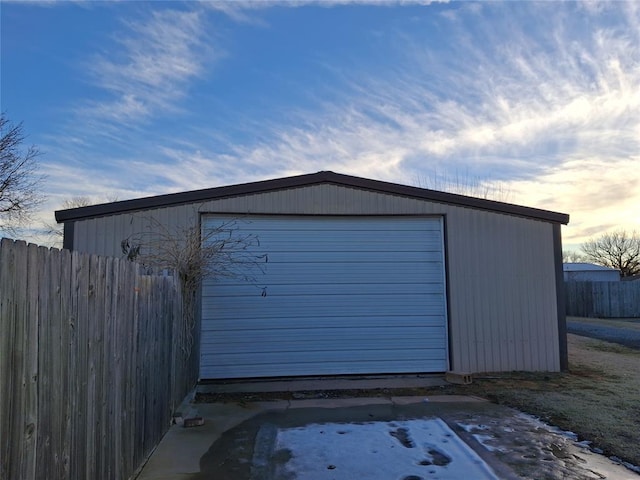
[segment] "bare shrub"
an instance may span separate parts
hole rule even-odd
[[[255,274],[264,272],[263,265],[267,256],[256,254],[253,248],[259,246],[259,238],[254,234],[239,233],[237,220],[226,221],[215,228],[202,233],[197,226],[171,229],[154,218],[149,217],[147,226],[144,232],[134,234],[121,241],[122,252],[129,260],[141,263],[152,273],[158,273],[164,270],[172,270],[179,278],[182,297],[183,315],[179,343],[186,357],[190,354],[193,344],[193,331],[197,318],[198,300],[197,296],[204,279],[215,277],[229,277],[238,278],[248,282],[255,282]]]

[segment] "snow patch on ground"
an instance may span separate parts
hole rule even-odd
[[[439,418],[384,422],[371,422],[360,424],[341,424],[337,423],[311,424],[295,428],[281,428],[277,431],[273,453],[284,460],[277,467],[274,478],[295,478],[301,480],[331,479],[336,480],[352,480],[358,478],[383,478],[403,480],[419,480],[427,478],[449,479],[472,478],[476,480],[495,480],[499,479],[490,467]]]
[[[497,452],[506,453],[510,450],[504,447],[491,445],[495,442],[496,438],[492,435],[476,434],[472,434],[473,437],[486,449],[490,452]]]

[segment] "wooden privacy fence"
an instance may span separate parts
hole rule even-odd
[[[179,329],[176,321],[181,316],[181,300],[174,276],[141,276],[139,266],[125,260],[51,249],[3,239],[0,246],[0,478],[9,480],[52,479],[129,479],[142,464],[169,427],[173,411],[195,384],[197,372],[193,357],[185,359],[176,340]]]
[[[610,318],[640,318],[640,281],[597,282],[570,281],[565,283],[566,305],[566,314],[572,316]]]

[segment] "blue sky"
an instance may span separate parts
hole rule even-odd
[[[29,142],[40,146],[47,199],[38,219],[52,222],[52,212],[70,197],[89,196],[96,201],[132,198],[326,170],[438,189],[451,189],[464,182],[475,185],[467,193],[571,214],[571,225],[563,228],[564,244],[570,248],[594,235],[619,228],[640,230],[640,2],[449,2],[187,2],[4,1],[1,5],[1,108],[13,122],[23,121]]]

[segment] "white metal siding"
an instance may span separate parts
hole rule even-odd
[[[556,371],[560,370],[558,319],[554,255],[554,226],[550,223],[516,216],[329,184],[323,184],[226,198],[195,204],[188,204],[75,222],[74,248],[82,252],[120,256],[120,241],[127,236],[145,230],[151,217],[170,229],[198,223],[198,213],[232,214],[237,217],[243,214],[359,215],[444,215],[446,220],[448,272],[450,346],[451,369],[473,372],[524,370],[539,371]]]
[[[237,223],[239,229],[259,236],[260,245],[254,251],[268,255],[264,275],[258,274],[254,283],[225,278],[211,280],[204,284],[200,378],[268,377],[272,376],[418,372],[443,372],[448,368],[446,313],[441,219],[420,217],[344,217],[254,216]],[[204,216],[203,229],[215,228],[229,217]]]

